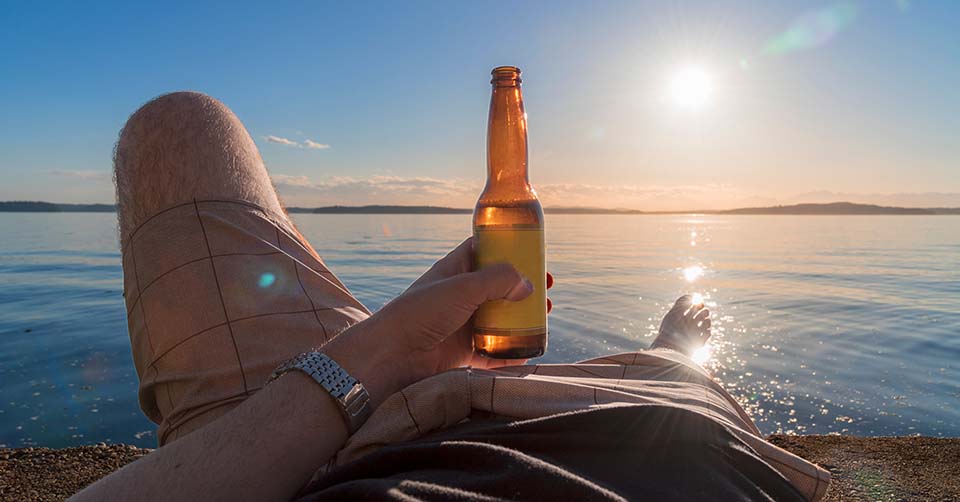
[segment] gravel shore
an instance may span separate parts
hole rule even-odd
[[[832,479],[824,500],[831,501],[960,501],[960,438],[822,436],[775,436],[767,438],[773,443],[831,471]]]
[[[919,437],[891,437],[869,438],[846,436],[777,436],[768,438],[774,443],[828,469],[834,476],[825,501],[891,501],[910,500],[931,501],[960,500],[960,438],[942,439]],[[127,445],[101,445],[60,449],[38,448],[0,449],[0,501],[63,500],[83,487],[151,451]]]

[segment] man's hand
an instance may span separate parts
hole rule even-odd
[[[521,300],[533,292],[533,285],[509,264],[493,265],[477,271],[471,271],[473,260],[473,239],[469,238],[436,263],[401,295],[386,305],[370,318],[350,328],[327,345],[323,350],[364,384],[376,406],[391,394],[414,382],[442,371],[466,365],[485,368],[521,363],[517,361],[489,359],[475,354],[472,349],[471,316],[482,303],[494,299]]]

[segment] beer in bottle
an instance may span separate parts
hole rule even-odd
[[[520,69],[510,66],[501,66],[492,70],[492,94],[489,111],[487,149],[487,183],[476,205],[473,221],[476,251],[476,268],[496,263],[509,262],[534,285],[534,293],[519,302],[497,300],[484,303],[474,317],[474,350],[491,358],[513,359],[537,357],[544,353],[547,343],[547,327],[546,280],[543,212],[536,193],[528,181],[527,122],[522,99]]]

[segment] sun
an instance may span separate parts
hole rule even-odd
[[[678,69],[671,76],[668,83],[668,95],[671,102],[680,108],[691,110],[701,109],[710,103],[713,95],[714,87],[713,80],[709,72],[702,67],[695,65],[690,65]]]

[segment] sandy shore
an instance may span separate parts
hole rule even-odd
[[[942,439],[919,437],[897,437],[867,438],[847,436],[771,436],[770,441],[828,469],[834,477],[826,497],[828,501],[960,500],[960,438]],[[62,500],[94,481],[151,451],[125,445],[102,445],[60,449],[38,448],[0,449],[0,500]]]
[[[769,441],[829,470],[833,479],[824,499],[830,501],[866,500],[875,501],[937,501],[960,500],[960,438],[941,439],[924,437],[890,437],[868,438],[852,436],[771,436]]]

